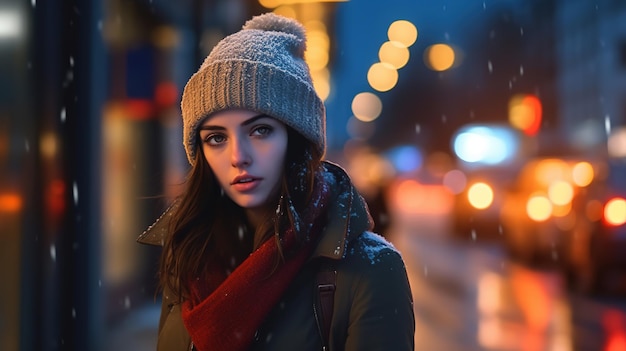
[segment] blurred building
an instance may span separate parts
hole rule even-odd
[[[556,39],[555,43],[558,56],[558,82],[561,128],[565,135],[581,150],[588,150],[606,155],[606,145],[608,137],[614,129],[625,126],[626,117],[626,2],[617,0],[603,0],[592,2],[581,0],[567,1],[557,1],[556,19],[555,23]]]

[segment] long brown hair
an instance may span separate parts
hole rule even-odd
[[[272,210],[268,212],[265,223],[256,229],[256,233],[252,233],[243,210],[226,195],[221,192],[218,181],[204,158],[200,142],[196,143],[195,161],[188,174],[182,194],[174,201],[178,204],[174,207],[167,237],[164,243],[160,262],[159,279],[161,287],[171,290],[179,302],[189,298],[189,282],[203,275],[212,264],[216,264],[228,271],[232,271],[250,254],[253,249],[273,236],[279,248],[280,255],[277,259],[277,263],[292,253],[283,253],[280,244],[280,237],[286,227],[297,228],[296,221],[310,200],[315,174],[320,168],[322,156],[313,144],[288,126],[288,143],[281,183],[281,193],[275,204],[282,210],[278,213]],[[299,237],[302,243],[305,238]]]

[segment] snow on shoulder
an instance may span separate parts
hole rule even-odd
[[[394,253],[400,255],[399,251],[395,248],[393,244],[380,235],[366,230],[356,241],[357,241],[351,249],[349,254],[354,255],[360,252],[364,258],[368,259],[371,264],[374,265],[381,260],[383,254]]]

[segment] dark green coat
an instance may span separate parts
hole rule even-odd
[[[329,340],[329,351],[398,350],[414,350],[414,314],[412,296],[403,260],[394,247],[379,235],[367,231],[369,214],[365,202],[353,188],[351,193],[332,203],[329,209],[329,222],[312,257],[290,286],[283,297],[259,329],[251,350],[291,351],[295,350],[312,351],[322,350],[322,341],[315,317],[314,302],[317,297],[316,275],[321,266],[336,270],[336,289],[334,297],[334,309]],[[159,326],[158,351],[183,351],[190,349],[190,338],[182,322],[179,305],[171,305],[170,292],[165,291],[163,295],[162,310]],[[139,237],[138,241],[147,244],[161,245],[167,221],[162,218]]]

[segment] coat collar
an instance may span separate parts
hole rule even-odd
[[[177,207],[177,202],[175,202],[169,206],[159,218],[151,225],[137,238],[137,242],[144,244],[159,246],[163,246],[164,244],[171,217],[174,212],[173,210]]]
[[[333,259],[343,259],[349,241],[363,232],[372,229],[373,222],[368,210],[367,205],[352,183],[345,170],[338,165],[324,160],[323,165],[328,175],[328,180],[333,182],[333,190],[335,194],[331,201],[327,212],[328,222],[312,257],[325,257]],[[178,203],[174,203],[150,226],[136,239],[139,243],[159,246],[163,245],[173,211]]]
[[[364,231],[371,230],[373,226],[373,222],[366,203],[352,183],[349,177],[343,168],[333,163],[325,161],[324,164],[325,169],[335,180],[335,197],[331,199],[331,203],[328,209],[328,223],[314,252],[312,257],[325,257],[333,259],[342,259],[345,255],[345,251],[349,242]]]

